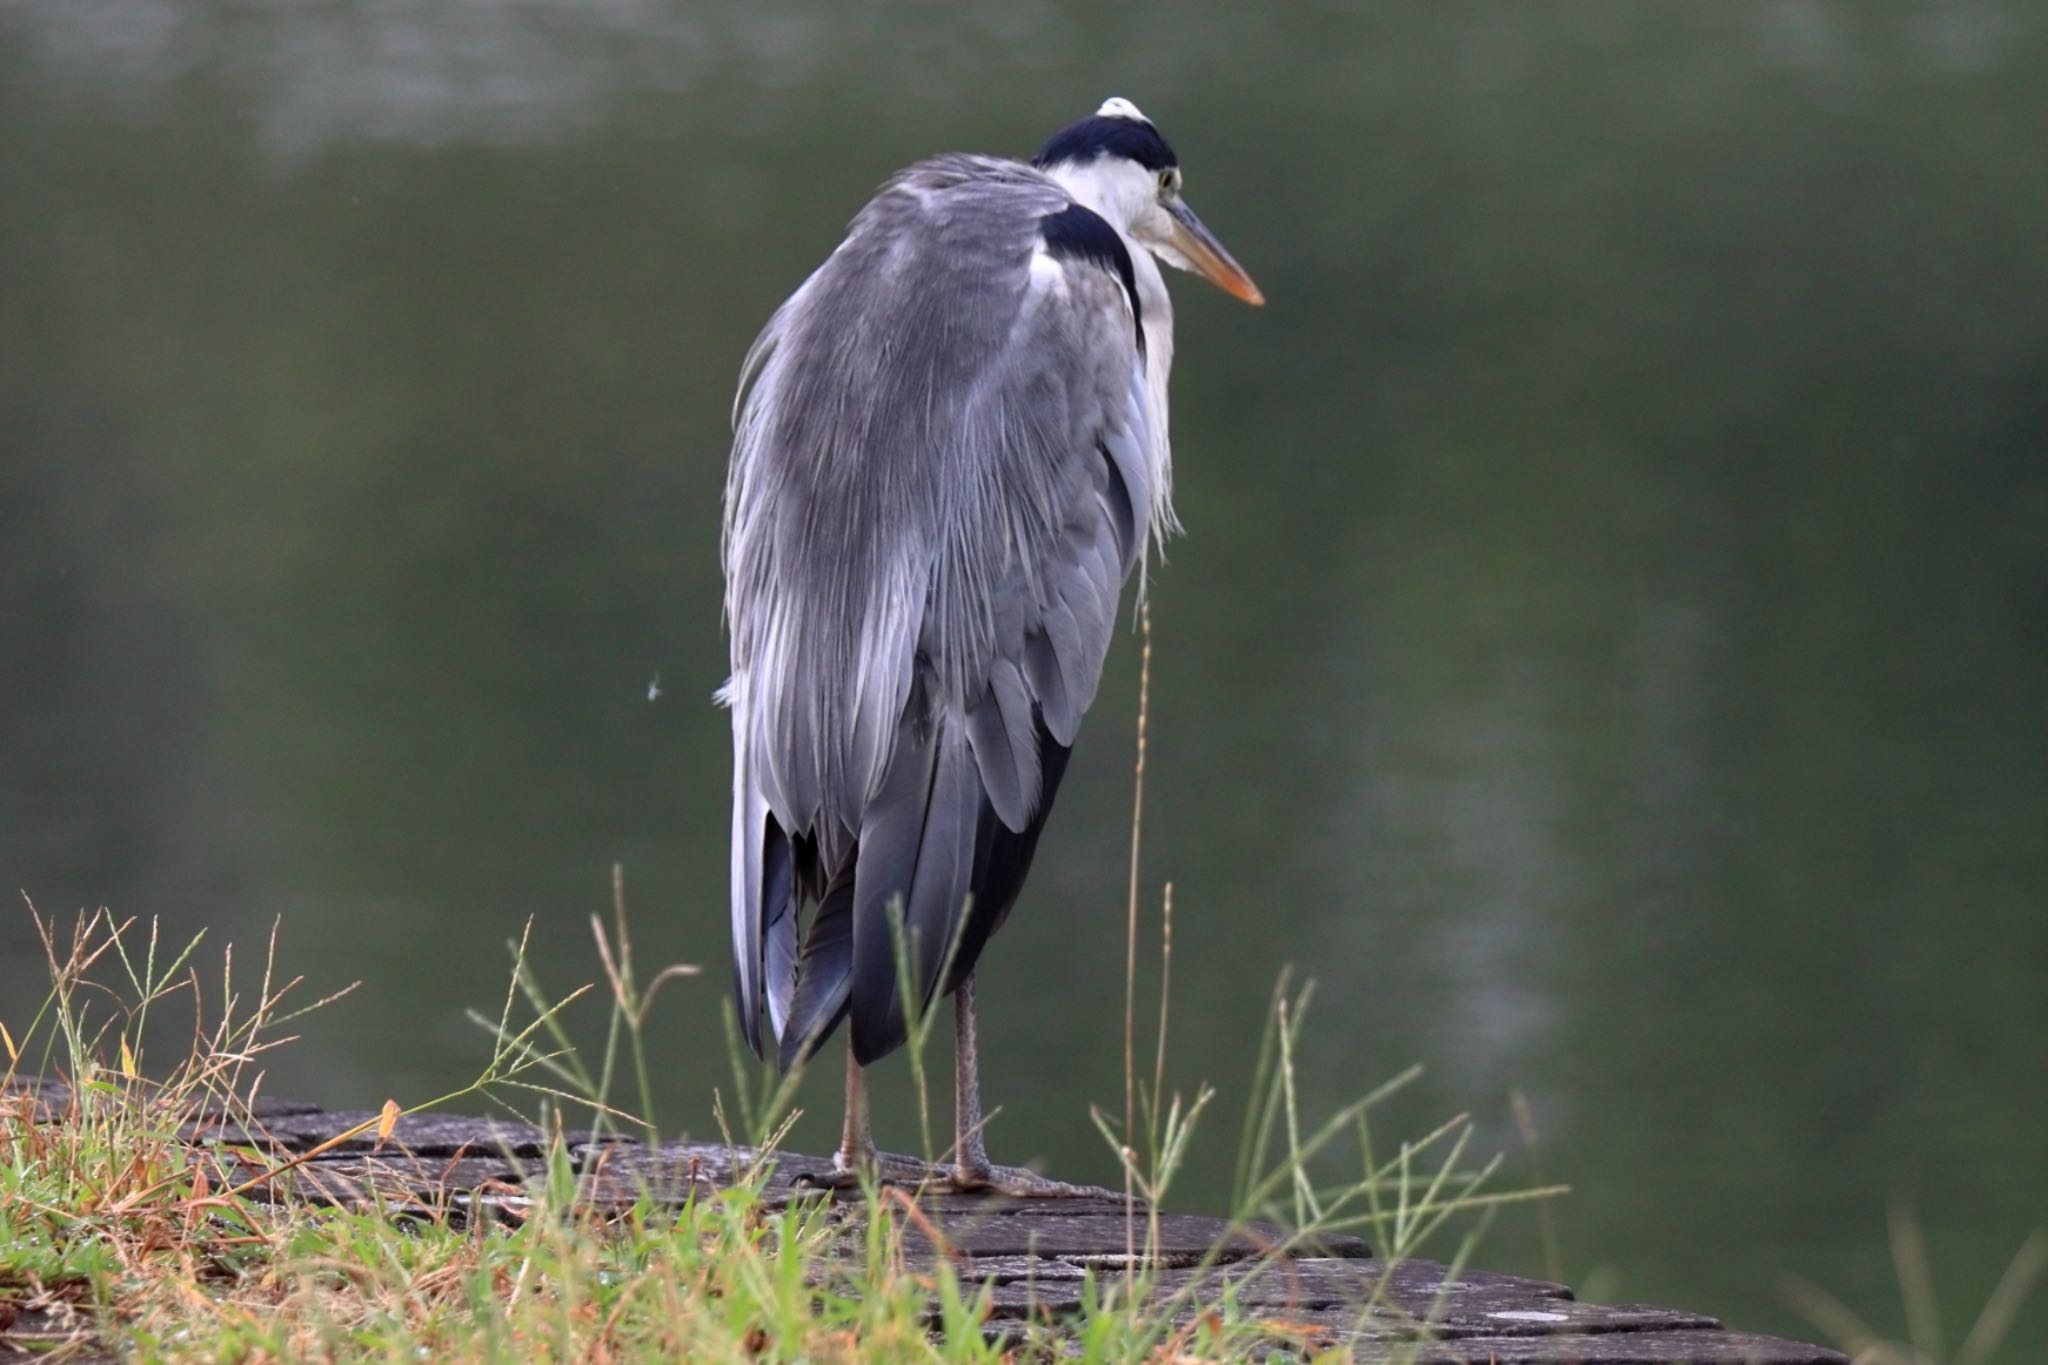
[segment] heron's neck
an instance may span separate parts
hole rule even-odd
[[[1174,354],[1173,315],[1170,297],[1155,257],[1135,243],[1130,243],[1145,338],[1145,379],[1150,408],[1151,445],[1148,455],[1152,476],[1153,500],[1149,518],[1155,540],[1180,529],[1171,504],[1171,458],[1168,415],[1168,382]]]
[[[1100,157],[1086,163],[1064,162],[1046,168],[1046,173],[1077,201],[1109,222],[1130,243],[1132,225],[1143,211],[1153,191],[1150,177],[1127,162],[1114,158]]]
[[[1062,163],[1046,168],[1046,173],[1079,203],[1105,219],[1123,239],[1132,259],[1145,337],[1146,389],[1150,404],[1151,449],[1147,452],[1152,474],[1153,501],[1149,519],[1155,539],[1179,528],[1171,504],[1171,462],[1168,432],[1167,387],[1173,355],[1173,320],[1171,303],[1156,259],[1131,232],[1132,224],[1155,202],[1156,186],[1150,174],[1128,162],[1104,156],[1084,164]]]

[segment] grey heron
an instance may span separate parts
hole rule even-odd
[[[897,173],[854,218],[844,240],[773,315],[742,363],[722,539],[732,673],[719,697],[730,708],[735,748],[731,915],[738,1008],[745,1039],[760,1054],[763,1007],[784,1067],[810,1055],[843,1020],[849,1027],[845,1127],[834,1165],[844,1177],[876,1161],[863,1070],[906,1041],[907,1015],[949,990],[955,999],[956,1140],[948,1179],[954,1186],[1048,1194],[1059,1186],[989,1162],[981,1132],[973,983],[980,954],[1017,899],[1107,653],[1123,589],[1157,538],[1173,530],[1166,386],[1173,353],[1172,307],[1157,263],[1197,273],[1249,304],[1264,302],[1255,284],[1183,200],[1179,160],[1153,123],[1127,100],[1116,98],[1054,135],[1029,163],[967,154],[938,155]]]

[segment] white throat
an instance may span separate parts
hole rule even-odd
[[[1098,157],[1085,163],[1065,162],[1045,168],[1047,174],[1080,203],[1102,217],[1136,247],[1132,228],[1156,201],[1157,184],[1150,172],[1133,162],[1118,157]]]

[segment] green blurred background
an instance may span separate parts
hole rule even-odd
[[[274,1059],[271,1088],[343,1103],[425,1099],[473,1076],[486,1048],[462,1012],[500,999],[507,939],[532,915],[546,977],[561,989],[598,974],[586,922],[624,862],[641,961],[707,964],[656,1008],[664,1120],[702,1134],[723,1060],[727,779],[716,531],[732,380],[753,333],[890,169],[942,148],[1021,152],[1114,92],[1136,99],[1179,145],[1194,202],[1266,288],[1263,313],[1181,280],[1175,485],[1189,533],[1158,573],[1146,894],[1176,884],[1174,1076],[1222,1087],[1183,1202],[1220,1203],[1262,1008],[1285,963],[1320,981],[1304,1077],[1324,1110],[1420,1060],[1429,1072],[1387,1124],[1413,1134],[1462,1109],[1528,1174],[1508,1096],[1529,1096],[1544,1175],[1570,1182],[1552,1267],[1525,1212],[1501,1220],[1481,1258],[1798,1333],[1781,1281],[1802,1274],[1897,1328],[1885,1209],[1915,1204],[1958,1332],[2048,1201],[2048,11],[2031,2],[1519,3],[1346,6],[523,3],[244,4],[22,0],[0,7],[0,881],[54,914],[102,904],[250,950],[282,915],[284,962],[320,988],[367,983]],[[1086,1106],[1120,1103],[1124,885],[1137,650],[1122,637],[1029,892],[983,972],[993,1149],[1080,1179],[1113,1173]],[[0,911],[0,1016],[20,1026],[43,979],[26,909]],[[829,1145],[837,1075],[807,1085],[803,1146]],[[2003,1359],[2039,1359],[2048,1313],[2034,1308]],[[912,1144],[899,1066],[881,1136]]]

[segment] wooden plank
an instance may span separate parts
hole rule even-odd
[[[424,1156],[448,1157],[461,1153],[512,1155],[536,1162],[544,1155],[549,1139],[541,1129],[517,1120],[426,1114],[401,1116],[389,1141],[382,1145]],[[187,1125],[181,1134],[189,1140],[272,1147],[289,1152],[306,1152],[368,1121],[372,1127],[330,1149],[339,1153],[366,1153],[379,1146],[374,1125],[378,1110],[289,1112],[265,1117],[254,1123],[203,1121]],[[571,1143],[587,1142],[591,1135],[587,1130],[569,1130],[564,1137]]]
[[[1355,1341],[1351,1357],[1361,1365],[1748,1365],[1847,1365],[1840,1352],[1772,1337],[1721,1330],[1622,1331],[1577,1335],[1472,1338],[1431,1344],[1374,1340]]]
[[[993,1213],[952,1213],[932,1219],[948,1253],[973,1257],[1036,1255],[1106,1266],[1125,1265],[1132,1232],[1129,1220],[1119,1214],[1065,1212],[1056,1200],[1044,1200],[1044,1209]],[[1190,1265],[1207,1258],[1229,1262],[1268,1254],[1286,1243],[1289,1233],[1266,1222],[1234,1226],[1227,1220],[1190,1214],[1158,1214],[1155,1227],[1142,1214],[1137,1220],[1136,1243],[1142,1250],[1156,1233],[1151,1259],[1155,1264]],[[913,1227],[906,1235],[906,1249],[913,1255],[930,1255],[939,1250],[922,1229]],[[1340,1255],[1365,1254],[1365,1244],[1357,1238],[1323,1238],[1324,1250]]]
[[[17,1078],[0,1087],[0,1092],[9,1095],[21,1094],[32,1097],[37,1105],[37,1122],[54,1122],[71,1105],[73,1088],[63,1081]],[[265,1120],[289,1116],[318,1114],[322,1110],[316,1105],[263,1094],[256,1098],[253,1108],[254,1117]],[[195,1115],[218,1120],[225,1111],[216,1101],[203,1101]],[[249,1105],[232,1106],[238,1115],[251,1112]]]
[[[250,1192],[272,1203],[291,1198],[351,1207],[378,1204],[449,1204],[454,1197],[480,1191],[522,1193],[526,1175],[514,1161],[493,1157],[425,1157],[399,1152],[308,1161],[282,1172]],[[270,1167],[237,1160],[230,1164],[228,1178],[237,1184],[257,1178]]]
[[[1286,1257],[1202,1268],[1170,1268],[1153,1272],[1154,1298],[1163,1302],[1181,1298],[1204,1305],[1220,1304],[1227,1297],[1240,1308],[1261,1313],[1356,1312],[1375,1304],[1386,1319],[1412,1323],[1442,1316],[1440,1305],[1453,1305],[1472,1311],[1564,1311],[1566,1322],[1586,1306],[1573,1304],[1568,1287],[1544,1281],[1471,1270],[1449,1279],[1446,1266],[1413,1258],[1392,1266],[1373,1260]],[[1006,1258],[997,1284],[996,1309],[1022,1311],[1033,1306],[1013,1266],[1048,1263],[1041,1258]],[[985,1278],[978,1260],[960,1267],[963,1278]],[[1080,1271],[1083,1267],[1068,1259],[1060,1263]],[[1119,1272],[1098,1271],[1108,1281]]]
[[[1098,1293],[1113,1292],[1123,1276],[1133,1235],[1141,1249],[1156,1228],[1149,1275],[1153,1301],[1183,1321],[1228,1301],[1238,1314],[1272,1326],[1272,1358],[1348,1344],[1356,1361],[1458,1365],[1846,1365],[1840,1352],[1726,1329],[1709,1316],[1655,1306],[1582,1304],[1561,1284],[1413,1259],[1392,1264],[1372,1259],[1364,1240],[1341,1233],[1293,1243],[1281,1227],[1180,1213],[1148,1214],[1117,1199],[1026,1199],[930,1192],[916,1195],[917,1215],[900,1214],[903,1252],[915,1264],[948,1258],[965,1281],[991,1285],[990,1335],[1014,1340],[1026,1320],[1055,1321],[1079,1312],[1094,1277]],[[383,1210],[393,1217],[459,1221],[479,1217],[515,1223],[531,1215],[551,1135],[518,1120],[415,1114],[402,1119],[381,1147],[372,1128],[278,1176],[264,1195]],[[604,1212],[621,1212],[643,1198],[673,1206],[732,1187],[764,1158],[751,1149],[682,1141],[650,1146],[627,1137],[572,1130],[563,1135],[580,1202]],[[189,1141],[220,1153],[243,1180],[375,1118],[373,1110],[330,1111],[265,1098],[251,1117],[204,1113],[184,1130]],[[797,1153],[774,1153],[762,1183],[763,1199],[775,1207],[797,1200],[823,1200],[855,1256],[862,1242],[860,1196],[807,1185],[830,1174],[829,1160]],[[61,1083],[9,1086],[33,1094],[42,1121],[58,1119],[71,1094]],[[0,1330],[0,1341],[33,1338],[49,1324],[25,1321]],[[219,1150],[242,1143],[264,1152],[262,1165]]]
[[[45,1358],[62,1360],[67,1365],[117,1365],[117,1357],[98,1349],[91,1333],[92,1323],[90,1314],[82,1311],[55,1313],[37,1309],[17,1309],[0,1298],[0,1359],[35,1360]]]
[[[630,1140],[608,1138],[601,1142],[572,1145],[570,1153],[579,1171],[604,1172],[612,1188],[620,1191],[635,1185],[682,1191],[697,1183],[723,1189],[739,1182],[757,1163],[765,1160],[769,1170],[763,1189],[781,1197],[793,1192],[799,1177],[827,1178],[833,1170],[829,1159],[777,1151],[764,1159],[754,1148],[701,1142],[669,1142],[653,1148]]]

